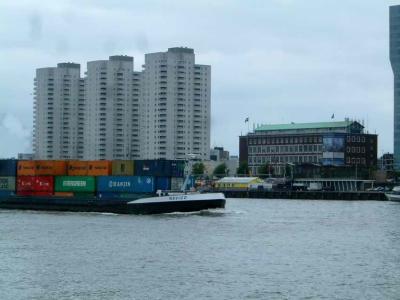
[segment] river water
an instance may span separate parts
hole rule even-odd
[[[0,299],[240,299],[400,299],[400,203],[376,202],[316,201],[238,199],[227,199],[227,209],[194,213],[182,213],[148,216],[121,215],[89,213],[54,213],[0,210]]]

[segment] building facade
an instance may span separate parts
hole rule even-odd
[[[357,122],[348,120],[341,122],[310,123],[298,124],[264,125],[257,127],[253,132],[239,138],[239,158],[240,162],[247,162],[253,175],[260,175],[260,167],[268,165],[273,168],[276,174],[284,175],[286,169],[296,165],[311,164],[322,166],[350,166],[369,167],[376,166],[377,162],[377,136],[373,134],[365,134],[363,126]]]
[[[91,61],[87,63],[87,75],[85,79],[85,90],[83,116],[83,159],[129,159],[138,157],[139,139],[133,137],[138,137],[139,133],[139,129],[138,124],[139,120],[139,92],[134,91],[136,83],[137,77],[133,70],[133,57],[127,56],[110,56],[108,60]]]
[[[230,158],[229,151],[224,150],[224,148],[222,147],[214,147],[214,148],[210,150],[210,160],[217,161],[225,160],[229,160]]]
[[[150,53],[145,55],[145,63],[142,78],[141,115],[141,135],[142,139],[141,148],[141,158],[146,159],[186,159],[188,154],[194,154],[201,159],[208,159],[210,147],[210,113],[211,67],[207,65],[201,65],[195,64],[195,55],[193,49],[179,47],[175,48],[169,48],[167,52]]]
[[[33,149],[35,159],[71,159],[77,157],[78,145],[78,106],[80,91],[80,65],[73,63],[59,63],[56,67],[40,68],[36,70],[36,76],[34,80],[34,113],[33,136]]]
[[[390,60],[394,76],[394,167],[396,170],[400,169],[400,5],[390,6]]]
[[[200,159],[209,159],[210,141],[210,118],[211,66],[195,64],[195,55],[193,49],[177,47],[164,52],[146,54],[143,72],[134,71],[134,57],[120,55],[110,56],[108,60],[88,61],[86,76],[81,78],[79,64],[61,63],[55,68],[37,68],[35,81],[33,147],[35,159],[83,159],[87,160],[118,159],[186,159],[189,153]]]
[[[393,171],[394,169],[394,161],[393,154],[391,153],[385,153],[379,158],[378,163],[378,169],[388,171]]]

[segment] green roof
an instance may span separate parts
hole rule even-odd
[[[265,125],[261,125],[256,128],[255,129],[256,132],[261,131],[270,131],[289,130],[310,129],[319,129],[336,128],[340,128],[347,127],[353,123],[353,121],[339,121],[335,122],[327,122],[305,123],[297,123],[283,124]]]

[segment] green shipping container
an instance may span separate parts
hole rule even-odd
[[[16,181],[16,177],[0,177],[0,191],[15,191]]]
[[[86,192],[95,192],[96,183],[95,182],[95,177],[89,176],[56,176],[55,179],[55,192],[79,192],[77,193]]]
[[[115,176],[133,176],[134,174],[134,161],[130,160],[115,160],[117,161],[112,161],[112,175]]]

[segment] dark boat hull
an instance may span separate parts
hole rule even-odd
[[[43,211],[87,212],[98,212],[124,214],[156,214],[176,212],[187,212],[218,208],[225,208],[225,199],[214,199],[190,201],[170,201],[166,202],[134,203],[138,198],[114,199],[82,198],[60,197],[45,197],[11,196],[11,197],[0,199],[0,209],[36,210]]]
[[[204,210],[208,209],[225,208],[225,199],[215,199],[213,200],[208,200],[200,201],[202,200],[192,201],[182,201],[172,202],[152,203],[129,205],[128,209],[128,213],[135,214],[157,214],[177,212],[188,212]]]

